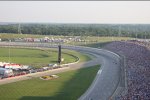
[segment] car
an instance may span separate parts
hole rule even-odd
[[[38,72],[34,69],[31,69],[30,68],[29,73],[35,73]]]
[[[50,68],[48,67],[43,67],[43,70],[48,70]]]
[[[13,70],[12,69],[0,68],[0,75],[2,78],[6,78],[9,77],[14,76]]]

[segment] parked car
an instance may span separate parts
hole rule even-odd
[[[43,70],[48,70],[50,68],[48,67],[43,67]]]
[[[14,76],[13,70],[12,69],[0,68],[0,74],[1,78],[6,78],[12,76]]]
[[[34,69],[30,69],[29,72],[31,73],[35,73],[38,72]]]

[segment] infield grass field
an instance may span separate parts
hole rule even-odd
[[[0,87],[0,100],[77,100],[88,88],[92,82],[96,74],[100,67],[100,65],[95,65],[97,66],[94,66],[86,68],[82,68],[82,69],[65,72],[58,74],[59,78],[51,80],[42,80],[39,78],[33,78],[29,80],[26,80],[8,84],[2,85]]]
[[[58,55],[57,49],[39,49],[23,48],[7,48],[1,47],[0,50],[0,61],[3,62],[8,62],[20,64],[31,65],[29,66],[40,67],[45,66],[51,63],[57,63]],[[78,56],[80,59],[80,61],[87,61],[91,59],[90,57],[84,54],[82,54],[78,52],[75,51],[62,49],[62,58],[64,58],[64,62],[63,60],[62,64],[66,63],[70,63],[75,62],[78,60]]]

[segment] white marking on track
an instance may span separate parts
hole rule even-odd
[[[96,73],[98,74],[101,74],[102,70],[100,70]]]

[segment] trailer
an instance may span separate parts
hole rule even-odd
[[[14,74],[12,69],[0,68],[0,78],[5,78],[13,76]]]

